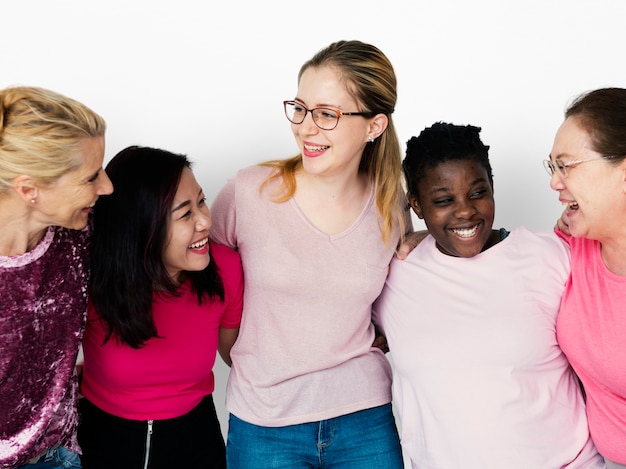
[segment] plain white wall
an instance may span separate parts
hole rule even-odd
[[[549,152],[566,104],[581,91],[607,86],[626,86],[624,22],[626,6],[625,0],[529,0],[523,1],[467,0],[319,0],[311,3],[288,0],[199,1],[115,0],[104,2],[82,0],[4,0],[0,9],[0,87],[17,84],[43,86],[79,99],[104,116],[108,123],[106,159],[130,144],[149,145],[187,154],[195,163],[195,172],[210,201],[236,169],[267,159],[291,156],[297,151],[280,101],[295,97],[299,66],[321,48],[339,39],[357,39],[377,45],[393,62],[399,82],[399,99],[394,118],[401,143],[437,120],[482,126],[482,140],[491,147],[497,206],[496,227],[527,226],[535,230],[550,230],[561,211],[556,194],[550,190],[541,162]],[[225,429],[224,388],[228,370],[220,361],[217,365],[216,404]]]

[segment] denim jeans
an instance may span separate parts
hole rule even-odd
[[[48,450],[46,454],[39,459],[37,463],[18,466],[14,469],[81,469],[81,464],[79,455],[63,447],[57,447]]]
[[[327,420],[281,427],[266,427],[254,425],[243,421],[232,414],[229,418],[229,426],[227,442],[227,468],[232,469],[355,469],[403,469],[402,451],[390,403],[382,406],[357,412]]]

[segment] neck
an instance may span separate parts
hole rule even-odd
[[[617,275],[622,276],[626,276],[626,241],[619,243],[608,243],[610,242],[601,243],[601,254],[603,262],[608,269],[608,270]]]
[[[15,202],[8,199],[2,199],[0,202],[0,256],[18,256],[30,251],[38,244],[45,234],[48,227],[36,222],[33,218],[32,211],[28,210],[24,203],[20,201]]]
[[[309,193],[314,193],[319,201],[325,201],[335,204],[353,200],[356,198],[360,200],[365,193],[369,193],[369,183],[366,176],[361,174],[353,174],[346,176],[342,175],[337,177],[331,178],[321,177],[303,172],[297,176],[297,192],[305,191]]]

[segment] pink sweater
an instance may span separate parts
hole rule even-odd
[[[600,246],[597,241],[561,235],[571,246],[572,273],[567,283],[557,323],[558,340],[567,357],[583,383],[587,394],[587,410],[591,436],[600,453],[607,458],[621,464],[626,464],[626,277],[615,275],[607,269],[602,260]]]
[[[362,213],[346,231],[331,236],[319,231],[309,222],[293,199],[278,204],[270,200],[276,186],[271,186],[261,193],[258,189],[269,173],[269,168],[254,166],[238,172],[219,193],[212,207],[212,234],[219,242],[238,248],[241,255],[246,282],[243,317],[239,338],[232,351],[232,366],[227,388],[226,404],[229,411],[247,422],[265,426],[280,426],[322,420],[389,403],[391,399],[391,367],[383,353],[371,347],[374,331],[371,321],[371,305],[381,291],[398,237],[388,246],[384,246],[377,222],[372,194]]]
[[[211,256],[219,267],[225,290],[225,301],[210,300],[198,305],[197,295],[191,291],[189,283],[184,283],[180,289],[182,297],[167,297],[155,295],[153,306],[153,315],[160,338],[150,338],[142,348],[136,349],[119,343],[113,338],[101,346],[106,332],[93,306],[89,304],[88,321],[83,342],[84,356],[83,379],[81,389],[84,396],[100,409],[122,418],[138,420],[165,419],[181,416],[195,407],[203,398],[214,391],[214,377],[212,369],[216,358],[219,328],[238,328],[242,307],[243,282],[240,259],[237,253],[223,246],[211,244]]]

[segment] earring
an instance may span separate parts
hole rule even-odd
[[[368,141],[369,143],[373,143],[375,140],[375,138],[371,135],[368,136]]]
[[[34,198],[30,200],[31,204],[35,204],[36,200],[35,198]]]

